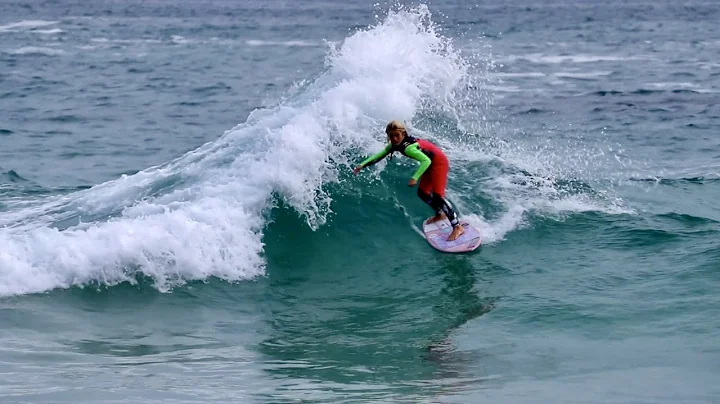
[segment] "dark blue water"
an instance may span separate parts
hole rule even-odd
[[[445,1],[401,6],[375,2],[276,1],[264,2],[204,1],[191,4],[163,1],[43,2],[7,1],[0,5],[0,394],[3,402],[504,402],[711,403],[720,400],[716,381],[720,373],[720,249],[720,152],[720,6],[714,2],[616,1],[476,3]],[[438,143],[452,160],[447,194],[464,217],[480,229],[485,244],[472,255],[436,253],[418,233],[423,219],[432,214],[406,185],[414,163],[398,158],[353,177],[350,168],[382,146],[384,125],[391,119],[406,120],[412,133]]]

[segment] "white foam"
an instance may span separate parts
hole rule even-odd
[[[171,36],[171,40],[173,43],[180,44],[187,44],[191,42],[191,41],[184,37],[179,35],[173,35]]]
[[[491,85],[479,85],[478,89],[494,93],[495,97],[499,97],[496,93],[509,93],[528,92],[532,92],[539,90],[531,88],[524,87],[526,88],[521,88],[517,86],[507,85]]]
[[[507,72],[498,72],[496,73],[492,73],[492,75],[501,78],[541,78],[546,76],[546,74],[541,72],[517,72],[513,73]]]
[[[54,29],[40,30],[35,30],[32,32],[37,33],[47,35],[64,33],[65,32],[61,29],[57,28],[52,28]]]
[[[503,62],[515,62],[519,60],[526,60],[533,63],[544,64],[560,64],[575,63],[580,64],[602,62],[627,61],[647,60],[647,57],[637,56],[605,55],[584,55],[580,54],[574,55],[550,55],[538,53],[531,53],[533,54],[517,55],[510,55],[503,58]]]
[[[700,93],[716,93],[720,92],[720,90],[716,90],[711,88],[701,88],[698,84],[689,82],[654,82],[645,84],[651,87],[661,89],[669,89],[673,90],[684,89],[690,89],[695,92]]]
[[[476,227],[480,231],[482,243],[485,245],[495,243],[504,240],[506,234],[519,228],[525,223],[525,219],[524,215],[526,211],[522,206],[516,205],[511,207],[495,220],[489,221],[479,215],[472,213],[463,216],[470,224]]]
[[[325,72],[277,107],[254,111],[245,122],[226,132],[218,139],[167,163],[70,195],[34,202],[0,215],[0,296],[39,292],[76,285],[134,282],[138,274],[152,278],[157,289],[164,290],[188,281],[216,277],[230,281],[248,280],[264,274],[262,238],[268,212],[279,198],[302,215],[313,230],[324,223],[332,201],[326,185],[338,181],[340,169],[349,171],[357,160],[357,149],[367,154],[377,151],[384,143],[383,125],[393,118],[407,121],[413,131],[412,119],[430,105],[456,118],[459,127],[471,120],[483,123],[483,110],[467,109],[463,101],[491,103],[486,94],[466,94],[488,85],[484,77],[470,74],[471,67],[445,38],[436,33],[426,6],[389,13],[382,23],[352,35],[340,43],[330,43]],[[565,195],[554,179],[566,173],[558,161],[587,156],[570,153],[538,153],[524,146],[468,147],[468,139],[454,140],[443,133],[417,132],[446,148],[456,170],[473,162],[498,163],[504,169],[476,185],[502,205],[503,211],[494,218],[484,218],[481,206],[461,206],[460,211],[479,226],[486,242],[502,241],[508,232],[521,227],[529,210],[549,213],[591,210],[613,211],[614,204],[582,193]],[[112,41],[108,39],[95,39],[96,44]]]
[[[14,55],[38,55],[55,56],[65,54],[66,52],[60,49],[54,49],[45,47],[27,46],[16,49],[8,50],[7,49],[6,53]]]
[[[24,20],[18,22],[5,25],[0,25],[0,32],[10,31],[27,30],[32,30],[37,28],[46,27],[52,25],[58,24],[59,21],[33,20]]]
[[[309,41],[297,40],[279,41],[257,40],[246,40],[245,43],[249,46],[273,46],[296,47],[317,47],[323,44],[315,42]]]
[[[657,88],[663,88],[661,89],[670,88],[696,88],[700,87],[697,84],[688,82],[655,82],[653,83],[647,83],[646,85]]]
[[[609,214],[635,214],[634,210],[609,190],[592,180],[600,173],[596,166],[605,167],[614,156],[612,152],[604,153],[584,143],[573,144],[549,135],[546,146],[535,137],[528,143],[502,140],[491,142],[484,139],[479,147],[468,147],[467,143],[462,145],[444,144],[445,148],[451,159],[451,188],[454,178],[478,178],[470,169],[480,163],[485,167],[490,167],[490,172],[473,184],[466,184],[463,192],[448,191],[450,200],[457,204],[461,214],[480,229],[485,243],[503,241],[508,233],[523,228],[530,215],[549,217],[555,220],[563,220],[572,214],[591,211]],[[486,209],[481,205],[463,201],[463,195],[487,194],[501,210],[491,215],[480,215]]]
[[[324,223],[332,202],[324,187],[338,178],[338,170],[349,170],[353,164],[345,155],[350,150],[374,151],[381,143],[380,127],[388,119],[411,119],[426,99],[445,104],[467,69],[446,41],[433,30],[428,9],[423,7],[391,13],[381,24],[351,36],[342,43],[333,44],[327,59],[328,70],[282,106],[253,112],[246,122],[226,132],[221,138],[160,167],[155,167],[70,195],[46,200],[0,215],[0,273],[0,297],[93,283],[108,284],[136,280],[136,273],[151,277],[160,291],[191,280],[203,280],[212,276],[231,281],[249,279],[264,274],[262,234],[266,215],[276,196],[301,213],[313,229]],[[63,230],[54,229],[54,223],[81,218],[81,222]],[[173,191],[158,192],[165,187]]]
[[[610,71],[589,71],[587,72],[561,72],[553,73],[554,77],[561,78],[588,79],[607,76],[613,73]]]
[[[533,186],[525,182],[519,183],[513,180],[511,175],[501,175],[491,180],[478,185],[475,192],[482,192],[492,195],[495,200],[503,205],[504,209],[491,218],[485,217],[475,212],[483,208],[462,203],[460,196],[455,193],[450,193],[452,199],[456,204],[462,216],[479,229],[482,236],[484,244],[494,243],[504,240],[508,233],[523,228],[528,222],[528,215],[551,217],[556,220],[562,220],[571,214],[582,212],[601,212],[609,214],[629,214],[635,212],[631,209],[626,207],[621,200],[611,200],[607,198],[581,193],[566,195],[559,186],[549,179],[535,177]]]
[[[140,38],[130,39],[111,39],[103,37],[98,38],[91,38],[90,41],[97,43],[124,44],[156,44],[161,43],[164,41],[157,39]]]

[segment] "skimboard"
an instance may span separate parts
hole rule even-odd
[[[447,242],[447,238],[452,231],[452,227],[447,220],[442,220],[431,224],[427,224],[427,220],[423,222],[423,232],[429,244],[436,249],[443,252],[452,253],[460,253],[473,251],[481,245],[481,239],[479,230],[474,227],[464,220],[460,219],[460,223],[463,227],[465,231],[462,235],[455,240]]]

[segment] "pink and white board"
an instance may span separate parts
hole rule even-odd
[[[423,232],[429,244],[438,250],[449,253],[460,253],[474,251],[481,243],[480,232],[466,221],[461,219],[460,223],[464,228],[465,232],[455,240],[447,242],[447,238],[452,231],[452,227],[447,220],[443,220],[430,224],[427,223],[427,219],[423,224]]]

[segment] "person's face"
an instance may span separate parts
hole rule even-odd
[[[404,138],[404,134],[402,130],[400,129],[394,129],[388,133],[388,138],[392,144],[396,146],[400,144],[403,140]]]

